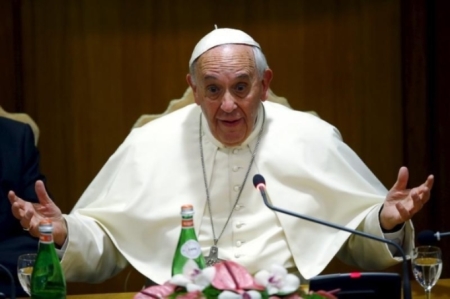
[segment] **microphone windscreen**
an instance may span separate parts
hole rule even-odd
[[[433,245],[437,243],[437,239],[434,232],[430,230],[425,230],[421,232],[418,235],[417,239],[419,244],[424,245]]]
[[[265,180],[263,176],[259,174],[256,174],[253,178],[253,183],[255,188],[260,184],[266,185]]]

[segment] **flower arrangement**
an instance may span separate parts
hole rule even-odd
[[[192,259],[185,264],[182,274],[178,274],[172,277],[169,281],[162,285],[152,286],[142,290],[134,296],[134,299],[162,298],[175,299],[267,299],[321,299],[325,298],[332,299],[337,299],[332,292],[321,291],[314,293],[307,293],[300,289],[300,281],[298,277],[292,274],[288,274],[285,268],[277,265],[273,265],[270,270],[263,270],[257,273],[253,278],[243,266],[231,261],[225,261],[206,268],[201,270]]]

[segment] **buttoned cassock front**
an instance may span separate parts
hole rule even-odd
[[[378,213],[387,191],[353,151],[342,142],[339,132],[332,126],[313,115],[292,110],[279,104],[264,102],[260,110],[255,130],[242,145],[232,148],[225,147],[213,137],[204,120],[202,134],[206,174],[211,195],[212,216],[216,237],[219,235],[234,204],[239,188],[243,188],[240,199],[218,244],[220,258],[236,260],[252,273],[278,262],[289,268],[296,267],[305,279],[319,274],[336,254],[346,261],[367,269],[381,269],[395,264],[399,259],[393,257],[385,244],[355,236],[348,239],[349,234],[282,214],[277,214],[266,208],[251,181],[256,173],[264,174],[271,200],[276,206],[357,229],[383,237],[378,219]],[[127,261],[145,276],[161,284],[170,278],[171,264],[180,228],[180,205],[192,203],[195,211],[194,222],[203,253],[207,255],[213,240],[200,157],[199,132],[201,109],[195,105],[190,105],[133,131],[106,164],[84,193],[70,215],[65,216],[69,230],[69,239],[62,263],[67,279],[73,281],[102,281],[125,267]],[[264,105],[265,119],[262,137],[246,183],[242,184],[261,125]],[[404,249],[409,253],[413,244],[413,227],[409,221],[405,227]]]

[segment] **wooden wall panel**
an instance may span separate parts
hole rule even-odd
[[[450,161],[447,156],[450,149],[449,135],[450,121],[448,116],[450,112],[448,96],[450,94],[449,79],[450,62],[448,54],[450,50],[450,40],[447,33],[450,28],[450,20],[447,16],[450,6],[449,1],[403,0],[402,5],[402,60],[404,133],[403,137],[404,159],[411,171],[410,184],[419,184],[427,174],[431,173],[435,174],[435,182],[430,201],[414,219],[415,227],[418,232],[427,229],[444,232],[450,231],[450,221],[448,216],[449,202],[449,194],[447,186],[450,179]],[[450,277],[450,270],[447,266],[450,262],[450,256],[444,254],[444,264],[442,277]],[[439,244],[442,248],[443,253],[450,251],[450,244],[447,239],[443,239]]]
[[[429,163],[431,166],[431,172],[435,174],[436,180],[431,203],[426,217],[427,229],[431,229],[435,231],[446,232],[450,231],[450,219],[448,215],[450,208],[450,191],[448,187],[450,180],[450,107],[450,102],[449,98],[450,94],[450,34],[450,20],[447,15],[450,10],[450,1],[438,0],[430,3],[430,12],[429,16],[430,20],[430,69],[428,74],[430,89],[427,102],[431,109],[428,130],[426,137],[430,145]],[[450,238],[444,238],[439,244],[445,257],[442,275],[445,277],[450,277]]]
[[[450,194],[449,186],[450,178],[450,86],[450,38],[449,34],[450,30],[450,20],[447,15],[450,10],[450,1],[438,0],[433,7],[433,12],[436,16],[432,20],[435,34],[433,36],[434,51],[433,61],[434,69],[431,81],[435,102],[433,109],[432,122],[429,141],[431,141],[433,150],[429,158],[432,162],[432,171],[437,177],[433,195],[433,207],[428,215],[431,223],[427,228],[437,231],[446,232],[450,232],[450,219],[448,215]],[[449,256],[444,259],[444,264],[443,277],[450,277],[450,238],[444,238],[439,245],[446,256]]]
[[[429,68],[428,53],[429,44],[423,41],[428,41],[428,15],[426,7],[426,0],[414,1],[405,0],[402,4],[402,9],[403,13],[402,22],[403,33],[402,34],[402,54],[403,112],[404,116],[403,127],[404,137],[403,135],[404,158],[405,162],[410,168],[410,182],[416,184],[420,184],[425,176],[431,172],[430,155],[431,153],[428,133],[430,125],[430,106],[428,102],[429,86],[428,72]],[[433,218],[429,216],[433,205],[433,201],[425,206],[422,213],[416,215],[415,220],[416,228],[420,231],[429,227],[428,221]]]
[[[17,7],[13,1],[0,1],[0,105],[5,110],[9,112],[13,112],[17,110],[23,109],[20,97],[20,84],[18,81],[21,71],[17,62],[18,57],[17,40],[18,38],[20,41],[20,35],[17,35],[20,31],[14,18]]]
[[[435,29],[434,42],[434,71],[435,75],[432,77],[433,95],[435,99],[434,111],[433,116],[432,135],[430,139],[434,141],[433,148],[433,154],[430,158],[433,162],[433,170],[439,179],[439,183],[435,188],[440,197],[440,216],[437,220],[436,229],[450,231],[450,219],[447,215],[447,210],[445,204],[450,198],[450,190],[448,187],[450,176],[450,90],[450,34],[450,19],[446,16],[450,10],[450,2],[443,0],[438,0],[433,8],[436,15],[433,25]],[[447,250],[450,254],[450,245]]]

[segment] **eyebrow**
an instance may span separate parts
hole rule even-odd
[[[245,73],[239,75],[235,78],[244,79],[250,79],[251,77],[249,74]]]
[[[205,80],[212,80],[210,79],[215,80],[218,78],[216,76],[210,75],[206,75],[202,78]]]
[[[251,77],[250,75],[246,73],[242,73],[235,77],[235,78],[240,79],[250,79]],[[216,80],[217,78],[216,76],[212,75],[206,75],[202,78],[205,80]]]

